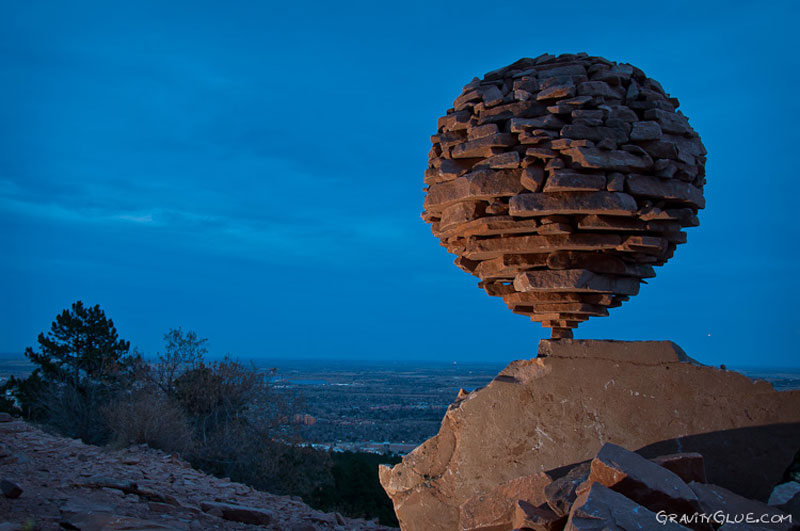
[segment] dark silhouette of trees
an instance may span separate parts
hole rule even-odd
[[[70,310],[64,310],[56,318],[47,334],[41,333],[37,336],[41,352],[35,352],[31,346],[26,349],[25,354],[34,364],[38,365],[38,370],[45,381],[56,382],[68,384],[77,389],[94,383],[111,384],[117,383],[130,367],[132,361],[129,355],[130,343],[119,338],[112,320],[108,319],[98,304],[93,307],[84,306],[81,300],[72,305]]]
[[[175,380],[187,371],[194,370],[204,361],[204,357],[208,352],[206,347],[207,339],[198,337],[195,331],[183,332],[182,327],[170,329],[163,337],[165,344],[165,351],[159,354],[158,361],[152,368],[152,375],[155,382],[164,393],[174,393]]]
[[[386,495],[378,479],[377,469],[379,464],[394,465],[402,460],[398,455],[382,455],[348,452],[331,453],[333,482],[315,489],[306,501],[314,507],[324,511],[338,511],[353,517],[371,518],[377,516],[382,524],[397,526],[398,522],[394,513],[391,501]]]

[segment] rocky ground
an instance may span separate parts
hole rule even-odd
[[[229,480],[216,478],[196,470],[175,456],[143,446],[117,450],[87,445],[80,441],[51,435],[25,422],[0,414],[0,488],[4,495],[0,497],[0,531],[17,529],[34,530],[157,530],[266,529],[286,531],[358,530],[387,530],[394,529],[363,520],[346,518],[337,513],[325,513],[312,509],[297,498],[269,494]]]

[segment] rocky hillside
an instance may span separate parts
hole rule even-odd
[[[392,530],[376,523],[313,510],[296,497],[272,495],[226,479],[219,479],[196,470],[175,456],[143,446],[117,450],[86,445],[80,441],[51,435],[25,422],[0,414],[0,486],[4,494],[0,499],[0,530],[25,529],[56,530],[155,530],[266,529],[286,531],[358,530]]]

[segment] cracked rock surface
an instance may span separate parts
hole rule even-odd
[[[768,382],[752,380],[736,372],[703,366],[693,361],[672,342],[575,341],[562,339],[541,341],[539,358],[512,362],[488,386],[460,396],[447,410],[438,434],[418,447],[393,468],[381,467],[380,479],[393,502],[402,528],[407,531],[427,531],[480,528],[482,514],[487,516],[486,529],[505,518],[513,518],[516,500],[523,499],[538,506],[545,498],[545,486],[562,474],[563,467],[592,459],[606,442],[612,442],[650,458],[669,454],[698,452],[704,456],[708,481],[745,497],[766,500],[796,451],[800,435],[800,391],[775,391]],[[687,481],[695,477],[690,458],[682,463],[666,463]],[[566,492],[563,506],[554,503],[553,510],[562,515],[575,496]]]

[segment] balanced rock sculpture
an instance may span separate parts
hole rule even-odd
[[[649,78],[638,68],[581,53],[525,58],[470,82],[439,122],[425,176],[427,191],[422,217],[447,249],[458,256],[456,266],[480,278],[479,285],[491,296],[501,296],[510,309],[552,329],[552,338],[572,338],[572,329],[591,316],[607,316],[609,310],[638,293],[640,282],[655,276],[653,267],[663,265],[687,236],[681,228],[698,225],[697,210],[704,208],[705,148],[678,107],[678,100],[669,96],[657,81]]]

